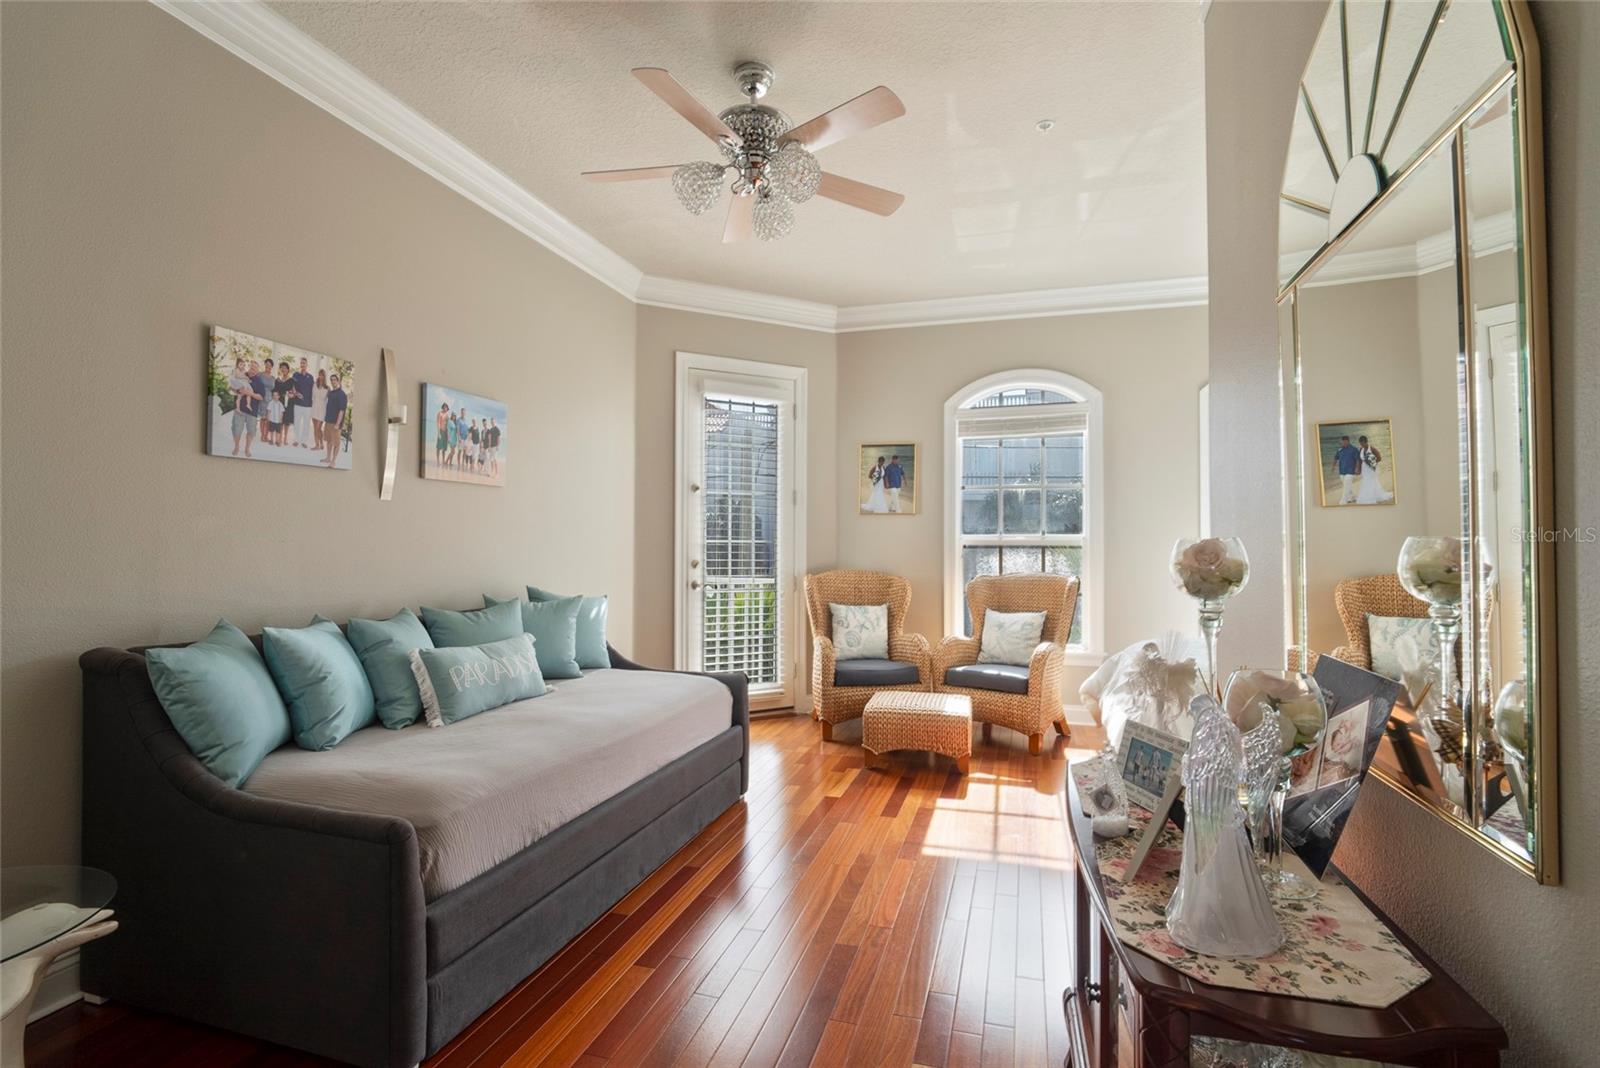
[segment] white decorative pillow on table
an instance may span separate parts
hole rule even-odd
[[[836,660],[863,659],[888,659],[888,605],[846,605],[829,603],[833,642],[836,647]]]
[[[978,662],[1022,666],[1028,666],[1035,648],[1040,642],[1046,616],[1046,612],[1027,612],[1009,613],[986,609],[978,658]]]

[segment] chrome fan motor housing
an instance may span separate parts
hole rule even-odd
[[[745,195],[763,189],[767,182],[766,173],[771,160],[778,152],[780,139],[792,126],[787,115],[775,108],[758,104],[742,104],[725,109],[718,117],[740,137],[742,144],[737,147],[722,145],[723,155],[740,176],[734,185],[735,195]]]

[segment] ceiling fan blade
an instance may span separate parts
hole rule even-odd
[[[724,244],[752,239],[754,232],[754,195],[732,197],[728,216],[723,237]]]
[[[817,195],[884,216],[892,215],[901,205],[906,197],[902,194],[827,172],[823,172]]]
[[[677,170],[679,165],[591,171],[582,172],[582,177],[595,182],[613,182],[664,178],[668,178]]]
[[[664,69],[643,67],[632,69],[634,76],[666,103],[712,140],[718,142],[726,139],[736,144],[741,143],[739,137],[714,113],[699,101]]]
[[[784,137],[783,141],[797,141],[809,150],[815,152],[843,139],[904,115],[905,107],[898,97],[885,86],[879,86],[789,131]]]

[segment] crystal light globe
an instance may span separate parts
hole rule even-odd
[[[794,213],[792,205],[788,199],[777,193],[769,193],[765,195],[759,195],[753,210],[754,231],[757,237],[763,240],[773,240],[781,238],[789,233],[794,223]]]
[[[769,176],[776,190],[794,203],[802,203],[811,198],[820,186],[822,171],[819,163],[811,153],[797,142],[789,142],[781,148],[770,164]]]
[[[697,215],[703,214],[717,203],[721,190],[720,182],[725,168],[721,165],[704,161],[686,163],[674,170],[671,181],[673,188],[682,206],[692,214]]]

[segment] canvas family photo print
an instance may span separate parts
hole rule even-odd
[[[505,403],[437,384],[425,383],[422,388],[422,478],[504,487],[507,473],[508,412]]]
[[[354,365],[349,361],[218,326],[210,330],[207,390],[208,417],[207,452],[214,456],[288,463],[344,470],[352,466],[352,426],[351,403],[354,387]]]

